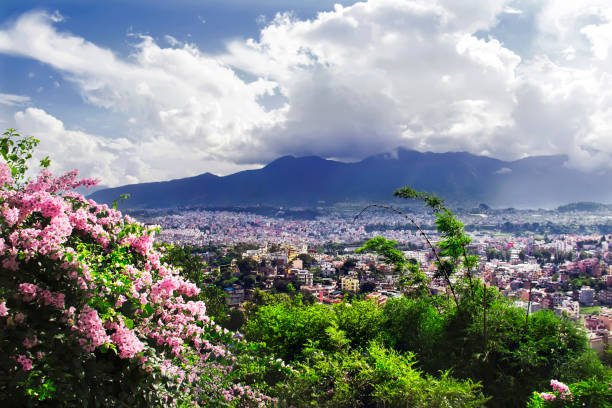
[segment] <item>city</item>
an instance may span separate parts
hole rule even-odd
[[[312,296],[321,303],[339,303],[348,294],[362,294],[382,305],[388,297],[401,296],[391,265],[383,263],[375,254],[356,254],[355,250],[368,239],[379,236],[396,241],[407,259],[414,259],[431,280],[430,291],[443,294],[446,290],[443,279],[434,279],[435,259],[420,233],[404,218],[385,211],[367,212],[357,219],[349,215],[359,212],[342,209],[305,220],[288,219],[273,217],[237,211],[186,211],[171,215],[157,215],[156,211],[138,214],[148,222],[163,226],[157,241],[196,248],[212,245],[228,248],[236,244],[251,244],[250,248],[241,254],[241,259],[251,259],[258,265],[248,272],[257,279],[244,286],[234,277],[242,275],[236,259],[225,266],[227,301],[230,306],[239,307],[250,298],[254,289],[269,290],[291,282],[293,287]],[[488,214],[463,211],[462,219],[472,239],[468,250],[479,257],[478,275],[487,285],[496,287],[517,305],[530,313],[545,309],[566,315],[580,323],[587,332],[590,347],[601,354],[611,345],[612,317],[612,233],[559,234],[539,235],[527,230],[517,234],[500,232],[508,223],[520,226],[537,222],[544,225],[574,225],[585,232],[601,229],[601,224],[609,221],[612,215],[544,210],[493,211]],[[410,217],[418,224],[431,228],[433,218],[421,209],[408,209]],[[439,238],[435,229],[424,229],[434,245]],[[221,274],[220,266],[208,266],[208,274]],[[203,261],[210,261],[210,253],[200,252]],[[304,256],[311,261],[305,267]]]

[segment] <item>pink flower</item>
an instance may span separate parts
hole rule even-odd
[[[110,343],[111,341],[104,328],[102,321],[99,316],[97,310],[93,309],[86,305],[78,318],[79,329],[86,339],[80,339],[80,343],[84,349],[89,352],[93,351],[96,348],[106,343]]]
[[[119,350],[119,358],[131,358],[140,351],[144,350],[144,346],[142,342],[136,336],[133,331],[125,327],[117,327],[115,333],[111,337],[114,343],[118,346]]]
[[[22,345],[28,349],[30,349],[38,344],[38,340],[36,335],[34,335],[32,339],[26,338],[23,341]]]
[[[13,181],[11,170],[7,164],[5,163],[0,163],[0,187],[4,186],[6,184],[10,185],[14,182]]]
[[[2,262],[2,266],[6,269],[13,271],[17,271],[19,269],[19,265],[16,259],[16,256],[10,256],[5,258]]]
[[[6,306],[6,302],[4,301],[0,303],[0,317],[3,317],[8,315],[8,310],[9,310]]]
[[[540,396],[543,400],[548,401],[554,401],[556,398],[557,397],[553,394],[547,393],[541,393]]]
[[[19,355],[17,358],[17,362],[21,364],[21,366],[24,371],[28,371],[32,369],[33,368],[32,361],[32,360],[28,358],[24,355]]]
[[[31,301],[35,298],[37,293],[40,289],[37,285],[28,283],[21,283],[19,286],[19,291],[22,295],[23,296],[23,300],[27,302]]]
[[[18,208],[10,208],[3,211],[2,212],[2,213],[7,224],[11,227],[16,224],[19,218],[20,213]]]
[[[559,381],[552,379],[554,380],[551,380],[550,384],[554,391],[556,391],[560,393],[563,399],[570,395],[571,395],[571,393],[568,386],[565,384]]]

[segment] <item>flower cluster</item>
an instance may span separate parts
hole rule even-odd
[[[543,400],[546,401],[554,401],[556,398],[557,397],[553,394],[549,393],[541,393],[540,395]]]
[[[553,379],[552,381],[551,379],[550,385],[554,391],[558,392],[560,396],[562,399],[566,399],[570,397],[571,393],[569,387],[565,384],[559,381]]]
[[[204,302],[192,299],[200,293],[198,287],[180,276],[179,270],[160,262],[161,254],[153,247],[156,228],[141,225],[113,208],[88,200],[73,190],[77,187],[95,185],[95,180],[77,180],[76,170],[57,178],[45,171],[35,180],[20,186],[12,180],[10,167],[0,162],[0,262],[2,274],[0,281],[0,330],[8,330],[15,340],[9,348],[0,349],[2,353],[11,356],[15,366],[7,368],[15,373],[38,370],[44,375],[45,368],[62,362],[61,349],[73,344],[81,350],[83,360],[96,358],[113,350],[117,359],[129,361],[145,373],[162,373],[167,382],[156,387],[163,405],[176,405],[183,394],[192,405],[204,405],[219,401],[263,407],[270,403],[270,399],[250,388],[229,381],[234,359],[228,344],[235,343],[228,332],[223,330],[208,318]],[[210,377],[219,380],[211,386]]]

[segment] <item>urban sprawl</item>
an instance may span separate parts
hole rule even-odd
[[[406,258],[415,260],[431,279],[430,288],[433,293],[446,293],[444,279],[434,279],[434,255],[408,217],[422,228],[434,244],[438,238],[433,217],[424,211],[408,209],[405,217],[384,211],[367,211],[355,219],[357,209],[329,210],[309,219],[284,218],[283,210],[279,209],[277,216],[266,216],[240,211],[218,211],[190,210],[162,213],[153,211],[139,213],[138,218],[145,222],[162,225],[159,241],[194,248],[207,264],[207,274],[225,274],[227,300],[230,306],[239,307],[250,298],[254,290],[298,290],[323,303],[338,303],[349,297],[359,295],[384,305],[388,297],[401,296],[392,266],[383,263],[376,254],[354,252],[368,239],[379,236],[396,241]],[[480,257],[478,275],[488,286],[494,286],[529,314],[547,308],[581,322],[587,334],[591,347],[601,353],[612,341],[612,213],[588,213],[576,211],[524,210],[492,210],[486,207],[459,211],[458,215],[472,239],[469,250]],[[224,265],[213,262],[213,254],[205,248],[218,247],[223,255],[237,246],[245,250]],[[247,281],[236,278],[244,274],[240,265],[251,265]]]

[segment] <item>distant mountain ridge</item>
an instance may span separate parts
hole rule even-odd
[[[514,161],[505,161],[463,152],[453,153],[424,153],[400,148],[393,154],[379,154],[354,163],[344,163],[313,156],[301,157],[285,156],[273,161],[261,169],[243,171],[222,177],[207,173],[192,177],[160,182],[135,184],[96,191],[89,197],[99,202],[111,203],[122,194],[129,193],[130,197],[120,208],[167,208],[191,206],[229,206],[268,205],[301,206],[331,205],[343,202],[393,201],[392,192],[399,187],[409,185],[419,190],[435,192],[447,201],[467,205],[484,202],[495,206],[536,207],[553,207],[570,202],[583,201],[609,202],[612,195],[612,173],[590,174],[565,167],[566,156],[536,156]]]

